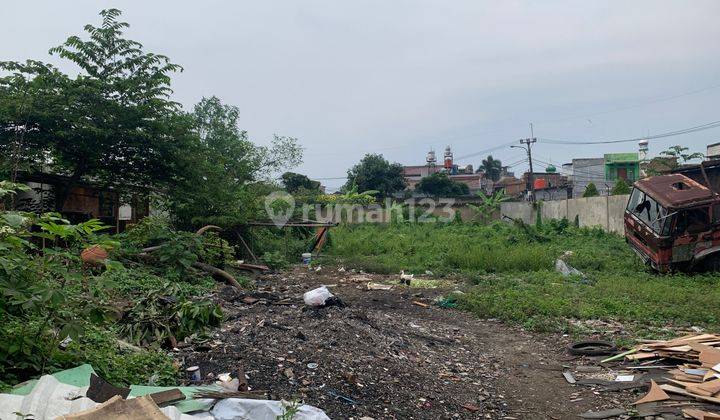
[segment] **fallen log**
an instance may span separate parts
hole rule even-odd
[[[201,228],[196,231],[196,234],[200,236],[204,234],[206,231],[211,230],[222,230],[222,228],[218,226],[212,225],[207,225]]]
[[[194,262],[192,266],[214,275],[218,276],[224,279],[226,283],[242,291],[242,287],[232,275],[225,271],[211,265],[200,262]],[[148,257],[150,253],[158,250],[164,247],[167,244],[160,244],[160,245],[149,247],[142,249],[138,256],[143,257]],[[195,234],[200,236],[209,230],[223,230],[219,227],[214,225],[206,225],[198,230]]]
[[[194,262],[191,266],[198,268],[211,274],[216,275],[223,278],[225,282],[234,287],[242,291],[242,287],[232,275],[221,269],[215,267],[211,265],[200,262]]]

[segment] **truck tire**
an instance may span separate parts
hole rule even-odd
[[[701,271],[709,272],[713,272],[720,271],[720,253],[716,252],[702,259],[698,265]]]

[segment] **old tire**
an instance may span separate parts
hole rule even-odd
[[[595,356],[611,354],[617,351],[617,349],[615,345],[609,342],[597,340],[592,340],[588,341],[583,341],[572,344],[568,346],[568,352],[573,355],[591,356]]]

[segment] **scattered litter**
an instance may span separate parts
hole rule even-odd
[[[666,392],[660,388],[658,384],[653,380],[651,380],[650,388],[648,392],[645,396],[633,403],[635,405],[652,402],[668,400],[670,398]]]
[[[417,301],[412,301],[411,303],[417,306],[419,306],[425,308],[429,308],[430,306],[429,304]]]
[[[216,381],[216,384],[225,389],[232,391],[238,391],[240,383],[239,378],[232,378],[230,373],[225,373],[218,375],[218,381]]]
[[[432,271],[428,270],[426,270],[425,273],[425,275],[429,276],[433,276],[434,275]]]
[[[673,411],[680,416],[680,408],[669,401],[663,405],[662,401],[669,400],[668,393],[681,395],[696,400],[703,410],[708,403],[720,405],[720,378],[716,377],[715,368],[720,362],[720,335],[704,333],[695,333],[668,340],[647,340],[630,350],[610,358],[616,360],[624,358],[627,362],[636,363],[643,359],[644,368],[664,369],[668,372],[664,377],[654,376],[655,380],[667,382],[659,385],[651,380],[649,392],[634,404],[650,402],[657,404],[667,412]],[[703,414],[702,410],[695,410],[691,407],[685,407],[683,413],[695,418],[714,418]],[[664,361],[664,365],[651,366],[650,363]],[[698,413],[699,417],[694,417],[690,413]],[[606,359],[600,363],[605,363],[612,360]],[[628,366],[628,368],[638,368],[638,366]],[[690,401],[683,405],[694,404]]]
[[[567,371],[565,371],[562,373],[568,383],[573,384],[577,383],[574,377],[571,372]]]
[[[443,297],[441,296],[437,301],[436,299],[436,304],[440,307],[448,309],[449,308],[455,308],[458,306],[457,299],[453,294]]]
[[[369,282],[366,286],[368,290],[390,290],[392,289],[392,285],[388,285],[384,284]]]
[[[561,259],[557,259],[555,263],[555,270],[560,273],[564,276],[576,275],[584,278],[586,276],[582,272],[574,268]]]
[[[358,402],[348,397],[338,393],[332,390],[327,390],[327,394],[334,397],[339,400],[349,404],[356,405],[358,404]]]
[[[59,418],[67,420],[91,420],[96,419],[119,420],[164,420],[168,418],[149,396],[145,396],[131,399],[123,399],[121,396],[117,395],[107,401],[102,403],[95,407],[72,414],[68,414]]]
[[[342,272],[341,273],[346,271],[345,267],[340,267],[339,269],[338,267],[338,272]]]
[[[575,370],[576,372],[585,373],[592,373],[599,372],[603,369],[599,366],[577,365],[579,366],[575,366]]]
[[[570,354],[577,355],[593,356],[611,354],[617,350],[615,345],[605,341],[592,340],[590,341],[583,341],[571,344],[567,347]]]
[[[617,375],[615,379],[615,382],[632,382],[634,379],[634,375]]]
[[[404,270],[402,270],[400,274],[400,282],[405,284],[409,286],[414,277],[414,274],[405,274]]]
[[[307,366],[308,369],[317,369],[319,365],[316,363],[308,363]]]
[[[215,419],[220,420],[248,419],[259,420],[275,420],[282,417],[288,413],[288,409],[292,404],[284,401],[262,400],[234,398],[220,400],[217,402],[211,412]],[[292,417],[293,420],[329,420],[330,418],[321,409],[307,405],[301,405],[296,413]]]
[[[59,344],[59,347],[62,349],[66,349],[71,342],[73,341],[71,337],[69,336],[66,337],[66,338],[62,340]]]
[[[181,401],[186,399],[186,396],[177,388],[167,390],[154,393],[147,395],[160,407],[161,407]]]
[[[191,366],[186,369],[187,375],[188,375],[188,379],[192,381],[193,382],[200,382],[202,378],[201,373],[199,366]]]
[[[303,294],[303,299],[305,304],[309,306],[320,307],[325,305],[327,300],[334,296],[327,288],[326,286],[322,286],[307,292]]]
[[[617,408],[618,409],[611,409],[602,411],[594,412],[590,411],[580,414],[580,417],[584,419],[603,419],[620,416],[626,413],[626,410]]]
[[[130,388],[118,388],[109,383],[94,373],[90,377],[90,385],[85,395],[96,403],[103,403],[109,400],[115,396],[119,396],[126,399],[130,392]]]
[[[720,420],[720,414],[715,413],[701,410],[697,409],[687,408],[682,411],[686,417],[698,420]]]
[[[311,263],[312,259],[312,254],[310,253],[302,253],[301,255],[302,263],[306,265],[308,265]]]

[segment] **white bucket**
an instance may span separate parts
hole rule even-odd
[[[310,263],[312,259],[312,254],[310,253],[303,253],[302,256],[302,260],[303,264],[307,265],[310,264]]]

